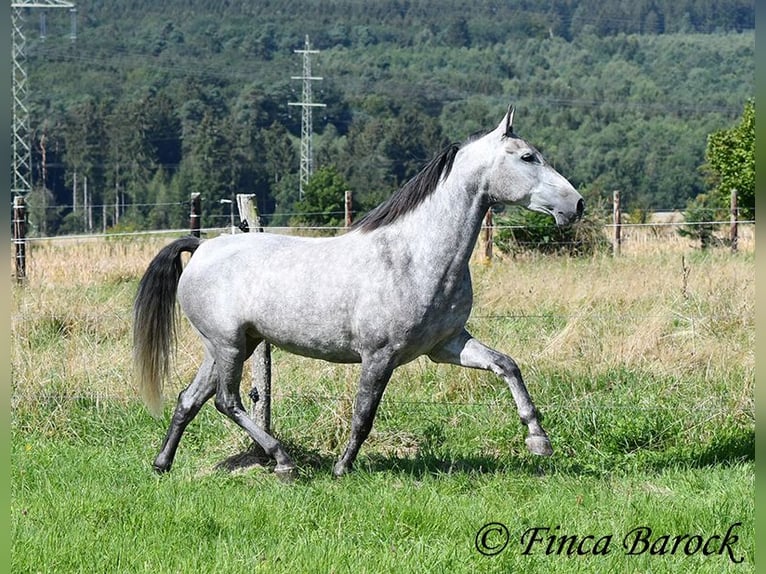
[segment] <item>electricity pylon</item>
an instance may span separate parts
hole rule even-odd
[[[31,191],[31,152],[29,114],[27,103],[27,80],[25,47],[26,39],[23,31],[24,9],[37,8],[47,9],[58,8],[68,8],[72,14],[70,39],[74,40],[76,32],[76,11],[73,3],[62,0],[32,0],[12,2],[12,77],[13,111],[12,123],[13,137],[13,176],[11,194],[24,196]]]
[[[312,143],[312,111],[314,107],[326,107],[325,104],[313,102],[311,82],[315,80],[322,80],[322,77],[312,76],[310,54],[319,54],[318,50],[310,49],[309,35],[305,35],[305,48],[301,50],[297,49],[293,52],[303,55],[303,72],[301,76],[292,76],[292,79],[298,79],[303,81],[302,102],[289,102],[288,106],[300,106],[302,110],[301,132],[299,198],[303,197],[304,190],[313,172]]]

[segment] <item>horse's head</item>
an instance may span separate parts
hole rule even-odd
[[[584,210],[584,202],[582,197],[575,189],[570,182],[549,165],[538,150],[513,132],[514,108],[511,106],[498,127],[480,139],[492,148],[492,165],[486,173],[482,188],[488,194],[490,201],[522,206],[528,209],[552,215],[558,225],[567,225],[580,218]]]

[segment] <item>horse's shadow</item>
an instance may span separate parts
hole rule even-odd
[[[436,475],[462,473],[467,474],[493,474],[508,469],[508,463],[489,456],[464,457],[447,459],[432,455],[420,455],[406,456],[372,453],[365,456],[360,456],[354,464],[354,469],[369,473],[386,472],[406,475],[418,478],[428,475]],[[299,469],[300,477],[309,479],[320,476],[324,473],[330,475],[337,460],[337,455],[306,448],[285,441],[284,444]],[[248,448],[227,458],[215,465],[215,469],[219,471],[235,473],[257,468],[273,470],[275,463],[257,444],[252,443]],[[519,465],[519,471],[525,465]]]
[[[508,470],[509,464],[487,456],[468,457],[449,460],[433,456],[419,456],[407,457],[392,455],[371,454],[357,459],[354,465],[354,470],[373,474],[382,472],[405,475],[418,479],[430,476],[461,474],[492,474]],[[331,475],[337,457],[331,455],[293,447],[289,451],[299,470],[299,480],[312,480],[323,475]],[[247,450],[233,455],[215,465],[215,470],[233,473],[246,472],[252,469],[259,468],[272,471],[276,463],[255,445]],[[529,470],[520,465],[518,470]]]
[[[374,453],[359,457],[355,464],[355,470],[370,473],[386,473],[399,474],[417,479],[428,477],[457,475],[478,476],[510,473],[538,477],[553,474],[567,474],[580,477],[610,474],[617,470],[625,470],[620,457],[614,457],[614,463],[596,467],[578,462],[577,458],[560,452],[547,459],[525,454],[516,458],[487,455],[443,457],[432,454],[417,453],[410,456]],[[750,430],[725,436],[694,449],[650,453],[640,465],[630,463],[633,470],[657,471],[675,466],[686,468],[707,468],[717,466],[730,466],[755,460],[755,430]],[[287,441],[285,445],[299,469],[298,480],[309,481],[324,475],[330,475],[337,459],[336,455],[302,447],[298,444]],[[254,468],[272,470],[276,463],[254,442],[248,449],[227,458],[215,466],[216,470],[227,472],[245,472]]]

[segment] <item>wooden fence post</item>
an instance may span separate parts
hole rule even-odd
[[[345,199],[344,203],[345,207],[345,227],[347,228],[351,226],[352,222],[352,192],[349,190],[345,190]]]
[[[15,195],[13,205],[13,242],[15,246],[15,275],[17,283],[22,284],[26,277],[26,209],[24,199],[22,195]]]
[[[201,204],[200,193],[194,192],[191,195],[190,220],[190,234],[195,237],[200,237],[201,209]]]
[[[266,341],[262,341],[256,348],[252,356],[252,388],[248,394],[252,402],[251,415],[255,423],[268,433],[270,433],[271,421],[271,345]],[[255,194],[237,194],[236,199],[240,220],[239,228],[244,232],[264,232],[255,202]]]
[[[263,232],[263,229],[255,202],[255,194],[236,194],[236,201],[240,220],[239,229],[244,232],[251,231]]]
[[[613,256],[619,256],[621,252],[621,214],[620,195],[620,191],[616,190],[613,193],[613,222],[614,226],[613,247]]]
[[[730,238],[731,252],[736,254],[738,247],[738,200],[737,189],[733,188],[731,191],[730,208]]]
[[[92,198],[88,194],[88,179],[85,175],[83,183],[83,204],[87,213],[84,216],[84,225],[87,225],[87,231],[92,234],[93,230],[93,211]]]

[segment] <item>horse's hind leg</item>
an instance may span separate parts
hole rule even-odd
[[[528,435],[525,441],[528,448],[533,454],[548,456],[553,452],[549,439],[539,422],[537,410],[523,382],[521,373],[516,363],[511,357],[490,348],[471,336],[467,331],[463,332],[429,354],[430,358],[436,362],[452,363],[471,368],[476,368],[491,371],[505,380],[509,387],[517,407],[522,423],[528,427]]]
[[[177,404],[164,442],[160,452],[155,459],[153,465],[154,469],[160,473],[169,471],[173,462],[181,437],[185,429],[199,411],[203,404],[215,394],[216,382],[213,357],[206,353],[204,360],[193,382],[179,394]]]
[[[218,383],[215,401],[216,408],[235,422],[270,456],[276,460],[275,473],[287,478],[293,477],[296,471],[294,463],[285,451],[281,443],[254,422],[247,414],[241,402],[240,385],[244,361],[247,357],[246,351],[234,348],[217,349],[216,366],[218,377]]]

